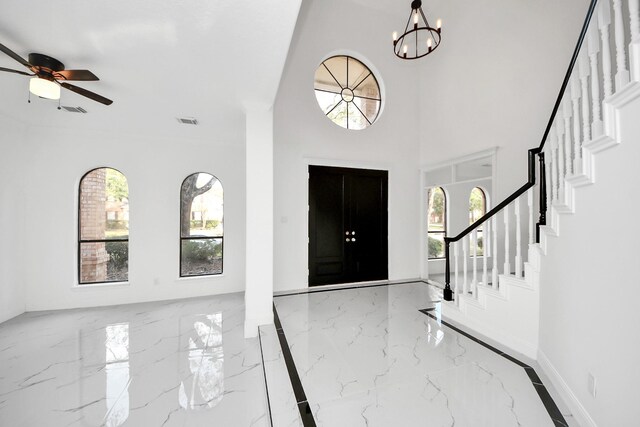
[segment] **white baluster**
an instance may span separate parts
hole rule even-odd
[[[515,269],[515,273],[516,277],[522,277],[522,262],[521,223],[520,200],[519,196],[515,201],[514,210],[515,210],[516,232],[516,242]]]
[[[616,58],[617,70],[615,78],[615,86],[617,92],[624,87],[629,81],[629,73],[626,62],[626,46],[624,28],[622,9],[622,0],[613,0],[614,16],[614,31],[616,47]]]
[[[565,138],[564,141],[564,148],[565,172],[567,176],[571,174],[572,166],[571,154],[572,146],[571,125],[571,121],[572,109],[571,100],[569,96],[565,96],[563,103],[564,131]]]
[[[630,22],[631,39],[630,50],[630,60],[633,77],[635,81],[640,81],[640,0],[629,0]]]
[[[494,215],[491,219],[492,241],[492,253],[493,261],[492,270],[492,288],[497,289],[498,287],[498,248],[497,225],[497,215]]]
[[[453,245],[454,259],[454,278],[455,290],[456,298],[455,296],[456,305],[459,305],[459,299],[460,301],[459,295],[462,293],[459,284],[459,280],[458,257],[458,251],[459,241],[455,241]]]
[[[593,138],[597,138],[603,134],[603,122],[601,118],[600,84],[600,80],[598,62],[598,56],[600,49],[600,41],[598,35],[598,30],[596,25],[591,25],[588,30],[587,36],[589,60],[590,61],[592,112],[592,119],[591,130]]]
[[[576,72],[571,77],[570,84],[571,82],[571,95],[572,103],[573,135],[573,174],[576,175],[581,173],[582,169],[582,160],[580,152],[580,129],[581,131],[580,122],[580,113],[579,109],[580,105],[580,98],[581,94],[580,83]]]
[[[482,254],[483,266],[482,283],[484,286],[488,286],[487,263],[487,256],[489,249],[489,243],[488,245],[490,228],[489,220],[483,224],[482,237]]]
[[[476,298],[477,296],[477,256],[477,229],[472,231],[471,238],[472,251],[473,263],[473,270],[471,287],[471,291]]]
[[[561,204],[565,204],[565,199],[564,195],[565,193],[565,162],[564,158],[565,154],[564,147],[564,128],[563,124],[558,121],[561,119],[557,119],[555,124],[556,136],[556,141],[558,149],[557,165],[558,171],[558,198]]]
[[[469,290],[467,277],[468,263],[468,251],[469,245],[468,241],[467,236],[462,237],[463,257],[463,292],[465,296],[468,295]]]
[[[611,59],[610,36],[609,28],[611,23],[610,2],[609,0],[599,0],[598,19],[598,25],[601,33],[602,53],[603,85],[604,95],[605,99],[609,97],[613,94],[612,81],[612,68]]]
[[[527,201],[529,216],[529,229],[528,227],[529,238],[528,240],[529,244],[534,244],[535,241],[534,236],[534,230],[535,226],[534,221],[534,191],[533,187],[528,190],[527,195]]]
[[[509,206],[506,206],[504,210],[505,237],[505,260],[503,268],[503,274],[507,275],[510,274],[510,245],[509,236],[510,232],[509,227]]]
[[[588,58],[586,54],[586,49],[582,49],[579,58],[579,73],[582,91],[581,95],[582,105],[582,131],[583,137],[581,146],[579,148],[579,157],[582,158],[582,145],[591,140],[591,132],[590,120],[589,85],[590,67]]]

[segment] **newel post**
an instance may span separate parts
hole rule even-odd
[[[453,301],[453,294],[452,290],[450,286],[450,241],[446,236],[444,240],[445,244],[445,287],[443,293],[443,297],[445,301]]]
[[[539,182],[539,187],[540,191],[539,206],[540,213],[539,220],[536,227],[536,243],[540,243],[540,226],[546,225],[547,199],[546,178],[545,159],[545,155],[543,151],[538,152],[540,173]]]

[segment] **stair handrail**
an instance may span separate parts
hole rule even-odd
[[[504,200],[457,235],[452,237],[444,237],[445,249],[445,287],[443,293],[444,301],[453,301],[453,292],[450,286],[450,243],[458,241],[470,233],[502,210],[536,184],[535,156],[538,155],[540,166],[540,215],[536,227],[536,243],[540,242],[540,227],[546,225],[547,200],[544,155],[543,149],[563,99],[590,24],[597,4],[597,0],[591,0],[584,22],[559,92],[539,146],[528,150],[528,178],[527,182]]]

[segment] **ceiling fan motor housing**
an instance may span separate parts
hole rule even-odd
[[[64,64],[56,59],[46,55],[37,53],[30,53],[28,57],[31,64],[39,69],[38,76],[42,78],[50,78],[50,80],[53,80],[52,72],[58,72],[64,70]]]

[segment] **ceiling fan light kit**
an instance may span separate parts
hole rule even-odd
[[[49,56],[37,53],[30,53],[27,61],[4,45],[0,44],[0,51],[4,53],[30,70],[32,73],[0,67],[0,71],[23,75],[31,77],[29,84],[29,92],[42,98],[59,100],[61,87],[105,105],[111,105],[113,101],[93,92],[77,86],[67,83],[67,81],[97,81],[100,79],[89,70],[66,70],[63,63]]]
[[[34,77],[30,79],[29,87],[29,91],[33,94],[42,98],[56,100],[60,99],[60,87],[57,83],[38,77]]]

